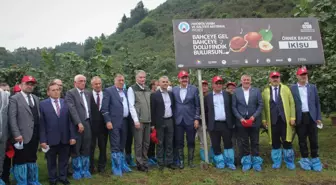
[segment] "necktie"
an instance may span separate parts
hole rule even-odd
[[[29,94],[27,95],[28,101],[28,103],[31,108],[34,106],[31,99],[31,95]]]
[[[277,102],[278,100],[278,90],[277,92],[278,88],[279,87],[275,87],[274,90],[275,97],[274,95],[275,100],[273,101]]]
[[[60,107],[57,99],[54,101],[56,106],[56,110],[57,116],[60,116]]]
[[[96,103],[98,107],[99,110],[100,108],[100,97],[98,92],[97,94],[97,101],[96,99],[97,102]]]

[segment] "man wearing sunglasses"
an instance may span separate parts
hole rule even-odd
[[[295,123],[295,105],[293,97],[289,87],[281,83],[280,76],[280,72],[271,72],[269,76],[269,86],[264,89],[262,95],[263,99],[264,107],[262,115],[262,121],[265,128],[268,128],[268,134],[272,148],[271,157],[273,162],[272,169],[279,169],[281,165],[282,156],[284,156],[284,162],[286,163],[286,167],[291,170],[294,170],[295,168],[294,152],[292,148],[292,135]],[[280,149],[282,144],[283,149],[284,150]]]

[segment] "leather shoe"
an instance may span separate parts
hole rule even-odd
[[[59,180],[60,183],[64,185],[69,185],[71,183],[66,179],[64,180]]]
[[[174,170],[178,168],[173,164],[169,164],[168,163],[167,168]]]
[[[137,166],[138,171],[147,172],[148,172],[148,167],[147,169],[144,165],[141,165]]]

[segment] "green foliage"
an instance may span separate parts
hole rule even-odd
[[[144,33],[146,36],[146,37],[150,36],[154,36],[156,33],[158,29],[157,30],[156,23],[151,19],[147,19],[143,20],[139,26],[140,31]]]

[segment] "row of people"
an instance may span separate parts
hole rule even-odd
[[[110,141],[112,173],[119,176],[132,171],[129,166],[130,162],[125,155],[125,149],[126,143],[132,143],[132,138],[128,141],[130,137],[134,136],[134,147],[137,170],[148,172],[148,153],[151,131],[155,129],[158,141],[156,150],[159,169],[163,170],[165,166],[172,169],[184,169],[184,136],[186,135],[188,152],[187,159],[189,167],[194,168],[195,137],[196,131],[200,125],[200,101],[198,89],[189,83],[189,74],[185,71],[180,71],[178,77],[180,85],[170,89],[168,77],[164,76],[159,79],[159,89],[154,93],[145,85],[146,79],[146,72],[139,70],[136,75],[136,84],[129,87],[127,91],[124,87],[124,76],[118,73],[114,80],[114,86],[107,88],[102,93],[102,83],[100,77],[93,77],[91,81],[93,92],[86,91],[86,77],[80,74],[74,77],[74,88],[65,93],[65,99],[60,98],[62,85],[60,80],[55,80],[47,86],[48,99],[40,101],[32,92],[37,82],[32,76],[24,76],[20,84],[21,92],[10,97],[7,109],[5,101],[1,101],[2,115],[2,125],[6,125],[8,112],[8,122],[11,140],[14,145],[15,154],[13,158],[13,175],[18,184],[34,183],[38,184],[37,150],[39,142],[42,149],[46,154],[50,184],[60,183],[69,184],[67,177],[68,160],[70,156],[74,179],[91,178],[91,173],[94,168],[94,151],[97,140],[100,151],[98,171],[104,171],[106,160],[106,146],[108,136]],[[299,138],[300,151],[302,158],[299,163],[304,170],[322,171],[322,166],[318,157],[317,126],[322,124],[319,100],[317,93],[316,86],[308,83],[307,70],[301,67],[297,73],[298,83],[290,87],[280,83],[280,73],[272,72],[269,77],[270,85],[261,92],[259,89],[251,86],[252,79],[248,74],[241,77],[242,88],[236,88],[232,94],[223,90],[224,80],[219,76],[215,76],[212,80],[212,90],[204,98],[206,122],[214,155],[213,159],[216,167],[221,169],[226,166],[232,170],[236,170],[232,138],[234,134],[240,145],[241,161],[243,172],[252,168],[257,171],[261,171],[263,160],[259,155],[259,130],[262,123],[268,129],[272,151],[273,168],[280,168],[283,154],[287,168],[295,170],[294,155],[292,147],[292,133],[295,128]],[[307,138],[309,136],[312,161],[308,157]],[[232,89],[236,86],[232,83],[227,85]],[[6,143],[7,139],[1,139],[1,144]],[[222,139],[224,144],[224,149],[220,148]],[[8,128],[2,126],[2,133]]]

